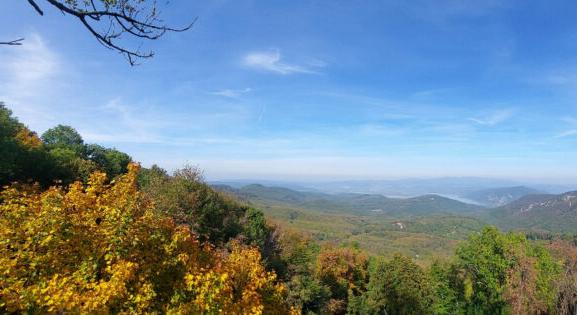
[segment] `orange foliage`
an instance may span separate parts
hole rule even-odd
[[[358,295],[362,290],[368,276],[368,258],[363,254],[351,248],[335,248],[322,251],[317,258],[316,271],[316,276],[320,279],[322,283],[328,286],[331,290],[333,299],[329,301],[327,311],[334,314],[344,313],[346,309],[346,301],[352,295]]]
[[[42,141],[36,134],[36,133],[31,131],[25,127],[20,127],[15,137],[22,145],[28,148],[38,148],[42,146]]]

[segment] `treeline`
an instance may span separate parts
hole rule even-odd
[[[12,112],[0,101],[0,185],[5,185],[15,181],[26,183],[33,181],[38,183],[45,187],[53,184],[57,181],[62,184],[66,185],[76,180],[86,181],[91,173],[98,170],[107,173],[111,179],[126,172],[128,164],[132,160],[129,155],[115,149],[105,148],[96,144],[86,144],[76,130],[68,126],[59,125],[44,132],[40,137],[12,116]]]
[[[518,233],[503,233],[492,227],[470,236],[458,249],[451,260],[434,262],[424,269],[410,258],[398,255],[389,260],[369,256],[357,249],[337,246],[321,246],[309,237],[267,222],[262,212],[208,186],[197,169],[186,167],[171,174],[156,166],[147,169],[131,163],[128,156],[115,150],[101,148],[96,155],[72,128],[59,126],[38,137],[17,121],[6,108],[2,107],[0,140],[2,144],[0,159],[4,187],[0,193],[0,300],[0,313],[95,313],[289,314],[575,314],[577,302],[577,248],[572,240],[551,239],[535,242]],[[43,169],[30,161],[40,161],[57,170]],[[62,182],[56,186],[41,186]]]

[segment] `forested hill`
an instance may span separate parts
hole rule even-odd
[[[524,186],[515,186],[513,187],[505,187],[495,188],[480,190],[468,193],[464,197],[468,199],[489,207],[500,207],[517,200],[523,197],[528,195],[541,194],[539,190]]]
[[[433,194],[410,198],[390,198],[376,194],[363,194],[353,193],[331,194],[313,192],[299,191],[281,187],[269,187],[257,184],[252,184],[237,188],[221,185],[214,186],[217,189],[231,193],[243,199],[272,204],[283,204],[290,207],[301,208],[323,212],[337,212],[361,215],[383,215],[395,217],[417,216],[439,214],[473,214],[485,208],[481,206],[469,204]]]
[[[504,229],[523,229],[542,230],[557,233],[565,232],[570,233],[574,233],[577,229],[577,191],[573,191],[557,195],[545,194],[529,195],[504,206],[488,211],[486,215],[487,221],[491,222]]]

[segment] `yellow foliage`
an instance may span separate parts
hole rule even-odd
[[[28,148],[38,148],[42,146],[42,140],[37,136],[35,132],[30,131],[29,129],[25,127],[20,127],[16,135],[16,139],[23,145]]]
[[[260,252],[254,248],[245,248],[237,243],[233,243],[231,253],[221,256],[220,263],[216,265],[214,269],[195,274],[189,273],[186,276],[187,291],[195,298],[188,303],[184,303],[170,311],[180,313],[205,313],[214,314],[218,313],[231,314],[284,314],[289,313],[284,303],[285,287],[276,283],[276,274],[266,271],[261,262]]]
[[[155,209],[153,204],[141,196],[137,189],[136,180],[139,167],[132,163],[127,174],[108,185],[105,174],[97,172],[91,175],[86,187],[77,181],[66,189],[54,187],[42,192],[33,192],[10,187],[0,192],[0,312],[55,313],[69,312],[78,313],[134,313],[157,312],[214,314],[219,313],[253,314],[270,313],[288,313],[284,300],[285,288],[276,283],[276,275],[264,270],[258,250],[233,244],[230,253],[220,252],[200,243],[187,227],[174,225],[174,221]]]

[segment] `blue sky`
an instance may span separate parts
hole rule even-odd
[[[121,56],[100,46],[76,21],[43,4],[46,15],[40,18],[25,1],[0,1],[0,39],[27,38],[21,47],[0,47],[0,98],[32,129],[41,132],[59,123],[75,126],[87,142],[96,142],[125,151],[147,166],[156,163],[171,170],[188,163],[200,166],[208,179],[254,178],[271,179],[345,179],[456,176],[476,176],[577,183],[577,5],[575,1],[415,1],[174,1],[163,9],[163,17],[174,25],[184,25],[195,17],[199,18],[192,30],[142,44],[156,52],[155,58],[131,68]]]

